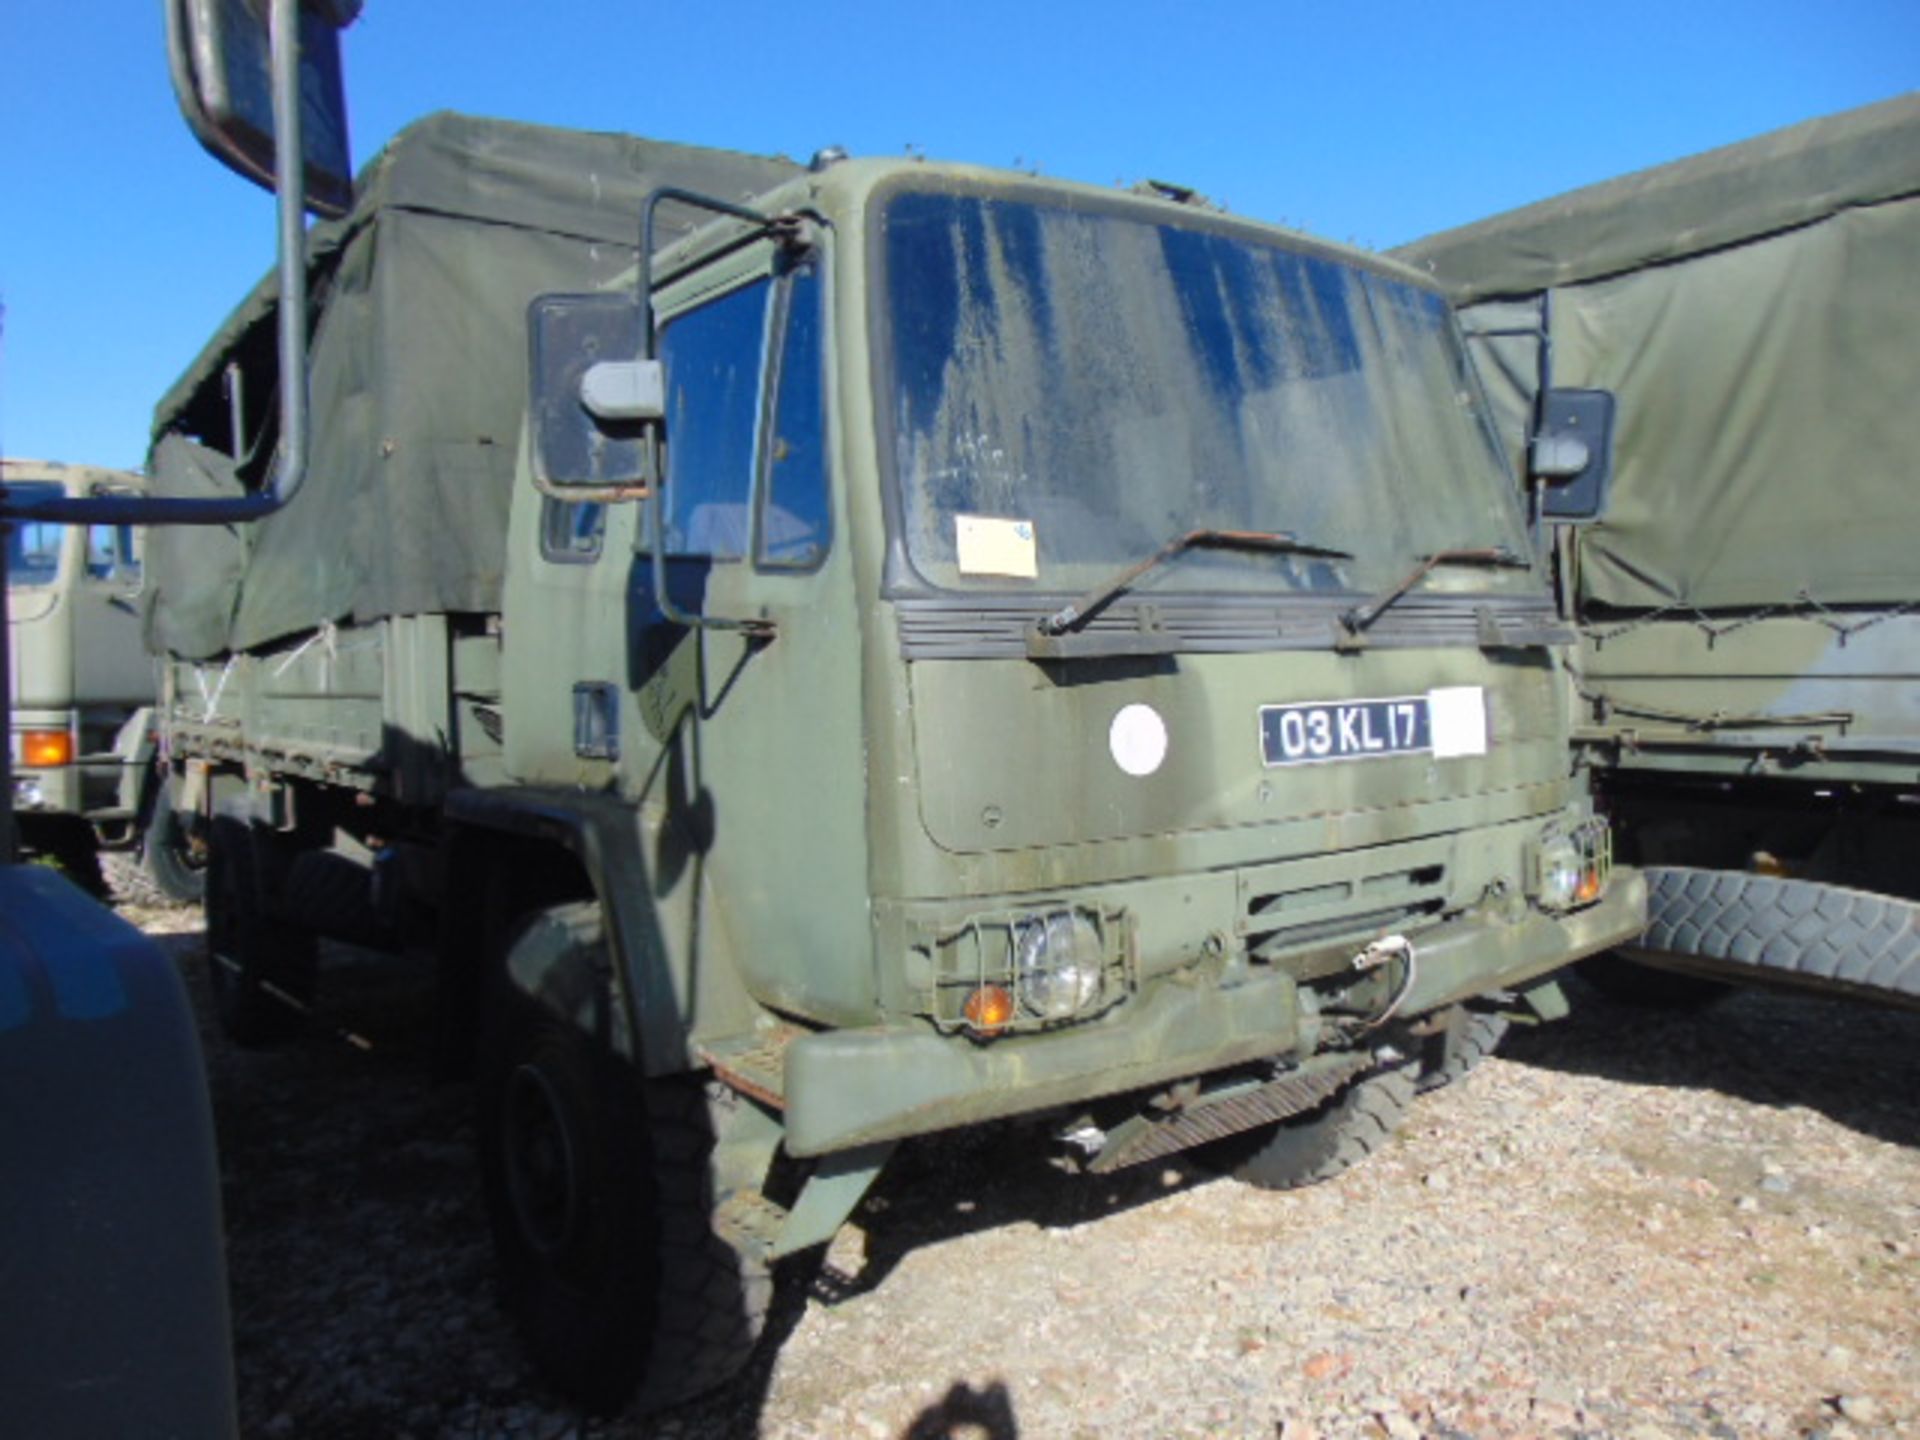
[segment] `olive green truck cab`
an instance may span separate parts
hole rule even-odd
[[[195,900],[199,892],[191,845],[157,795],[152,718],[156,665],[142,642],[139,607],[142,585],[140,527],[115,523],[80,525],[24,521],[11,530],[7,568],[12,708],[12,800],[20,843],[28,852],[56,860],[90,888],[104,888],[101,854],[138,856],[143,866],[115,865],[116,888],[129,895]],[[94,466],[16,459],[0,460],[0,485],[25,505],[58,498],[112,497],[133,500],[147,493],[144,476]]]
[[[1598,517],[1556,522],[1558,575],[1578,627],[1576,738],[1629,860],[1646,870],[1650,929],[1628,956],[1590,972],[1609,988],[1647,1000],[1707,1000],[1733,982],[1819,990],[1905,1007],[1920,999],[1920,489],[1913,482],[1920,437],[1920,312],[1920,96],[1906,95],[1590,187],[1406,246],[1397,254],[1450,286],[1513,451],[1536,426],[1597,437],[1610,410],[1612,474],[1603,491],[1579,497]]]
[[[405,132],[363,176],[354,213],[315,235],[314,471],[303,493],[241,545],[157,576],[154,628],[170,642],[164,725],[183,803],[212,821],[209,928],[229,1024],[262,1039],[312,982],[317,933],[435,950],[449,1027],[479,1072],[483,1165],[508,1301],[547,1376],[592,1406],[658,1405],[716,1382],[739,1363],[761,1323],[769,1259],[829,1239],[900,1139],[1012,1115],[1048,1116],[1065,1158],[1094,1173],[1194,1146],[1260,1184],[1295,1185],[1351,1164],[1392,1127],[1418,1085],[1466,1064],[1509,1014],[1553,1014],[1551,971],[1639,933],[1644,900],[1571,772],[1568,645],[1444,297],[1404,267],[1176,200],[949,165],[820,157],[810,166],[442,115]],[[158,412],[155,473],[179,493],[232,491],[272,445],[272,415],[229,403],[271,302],[246,304]]]

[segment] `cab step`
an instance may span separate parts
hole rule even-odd
[[[785,1230],[790,1212],[757,1190],[742,1189],[731,1192],[713,1212],[712,1227],[721,1239],[744,1256],[763,1261],[774,1258],[775,1249]]]
[[[735,1091],[777,1110],[785,1110],[785,1058],[787,1049],[794,1040],[807,1033],[796,1026],[779,1025],[736,1037],[727,1037],[700,1046],[699,1054],[719,1081]]]
[[[789,1208],[772,1200],[756,1187],[744,1186],[726,1194],[714,1212],[711,1224],[717,1235],[742,1254],[766,1262],[829,1242],[856,1209],[898,1143],[888,1140],[821,1157]]]

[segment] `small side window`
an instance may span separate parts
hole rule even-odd
[[[10,585],[51,585],[59,577],[64,526],[40,521],[23,521],[14,523],[9,536],[8,581]],[[41,499],[41,495],[31,494],[20,498]],[[15,492],[27,490],[23,485]]]
[[[541,551],[543,558],[556,563],[588,564],[596,561],[601,552],[606,518],[606,506],[596,502],[571,502],[549,495],[543,498],[541,516]]]
[[[87,529],[86,568],[89,577],[96,580],[112,580],[137,581],[140,576],[140,561],[135,548],[132,527],[127,525],[91,525]]]
[[[757,530],[756,560],[762,567],[804,569],[816,567],[827,553],[831,527],[825,446],[826,428],[822,346],[821,285],[817,268],[809,264],[795,271],[789,281],[786,325],[779,360],[776,394],[767,435],[767,460]]]

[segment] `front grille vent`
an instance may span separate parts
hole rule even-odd
[[[1446,866],[1436,863],[1387,870],[1315,884],[1278,888],[1243,881],[1243,894],[1248,897],[1238,924],[1252,961],[1270,963],[1301,959],[1314,963],[1288,966],[1304,978],[1341,967],[1345,961],[1344,949],[1329,959],[1312,953],[1340,942],[1368,940],[1440,916],[1446,905]]]

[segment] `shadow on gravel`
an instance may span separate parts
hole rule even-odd
[[[922,1412],[905,1431],[904,1440],[989,1440],[1016,1440],[1019,1434],[1009,1392],[1004,1384],[995,1382],[978,1391],[964,1382],[953,1386],[939,1403]]]
[[[1094,1222],[1219,1178],[1177,1156],[1103,1177],[1070,1176],[1048,1163],[1048,1133],[1042,1126],[1014,1121],[922,1138],[902,1145],[854,1218],[867,1239],[864,1261],[853,1275],[840,1270],[819,1250],[790,1258],[779,1267],[765,1332],[747,1368],[723,1389],[650,1419],[586,1432],[598,1436],[760,1436],[759,1425],[782,1349],[813,1303],[832,1307],[879,1289],[907,1255],[929,1246],[1021,1222],[1054,1229]],[[940,1401],[924,1410],[902,1434],[901,1440],[1018,1440],[1020,1432],[1009,1393],[997,1382],[980,1389],[957,1381]]]
[[[493,1296],[493,1262],[473,1164],[472,1104],[466,1085],[434,1082],[430,967],[333,957],[310,1032],[277,1050],[242,1052],[220,1041],[207,1013],[202,934],[193,931],[159,938],[189,975],[200,1012],[220,1137],[243,1434],[330,1440],[374,1434],[485,1439],[759,1436],[783,1351],[813,1304],[831,1306],[881,1288],[908,1254],[969,1235],[1021,1224],[1059,1230],[1102,1221],[1216,1179],[1195,1162],[1180,1156],[1102,1177],[1069,1176],[1050,1166],[1045,1128],[1015,1121],[905,1143],[855,1219],[867,1239],[864,1265],[836,1249],[849,1274],[816,1252],[780,1266],[767,1332],[745,1370],[724,1389],[648,1421],[582,1422],[535,1382]],[[1523,1065],[1650,1086],[1708,1089],[1767,1106],[1804,1106],[1866,1136],[1920,1149],[1920,1015],[1812,997],[1742,991],[1701,1012],[1646,1012],[1611,1001],[1572,978],[1574,1013],[1566,1022],[1510,1035],[1502,1055]],[[1020,1433],[1007,1396],[959,1383],[915,1420],[901,1440],[968,1434],[1011,1440]]]
[[[1180,1154],[1097,1177],[1070,1174],[1049,1163],[1049,1132],[1038,1124],[1010,1121],[925,1137],[902,1145],[855,1218],[867,1237],[866,1259],[857,1276],[845,1276],[824,1265],[813,1287],[814,1298],[829,1305],[879,1289],[904,1257],[921,1248],[1025,1222],[1043,1229],[1063,1229],[1096,1222],[1210,1182],[1230,1183]]]
[[[1564,982],[1574,1012],[1566,1021],[1510,1033],[1500,1048],[1501,1058],[1540,1068],[1599,1076],[1632,1084],[1707,1089],[1768,1106],[1809,1108],[1865,1136],[1920,1149],[1920,1013],[1815,996],[1741,989],[1702,1009],[1661,1010],[1622,1005],[1583,982],[1575,973]]]
[[[1061,1228],[1099,1220],[1212,1178],[1176,1160],[1098,1179],[1071,1177],[1049,1166],[1044,1129],[1008,1123],[904,1144],[856,1219],[869,1240],[865,1264],[851,1277],[829,1268],[819,1250],[781,1264],[765,1334],[745,1369],[722,1389],[648,1419],[584,1420],[537,1382],[495,1299],[492,1254],[475,1171],[471,1089],[435,1078],[431,965],[329,948],[314,1013],[303,1034],[265,1050],[238,1050],[218,1033],[206,985],[203,930],[156,936],[186,972],[200,1022],[219,1137],[242,1434],[324,1440],[383,1434],[487,1440],[640,1440],[644,1437],[758,1437],[782,1350],[813,1304],[830,1304],[876,1289],[913,1249],[1018,1222]],[[1016,1440],[1020,1430],[1005,1391],[959,1383],[911,1425],[902,1440],[965,1435]]]

